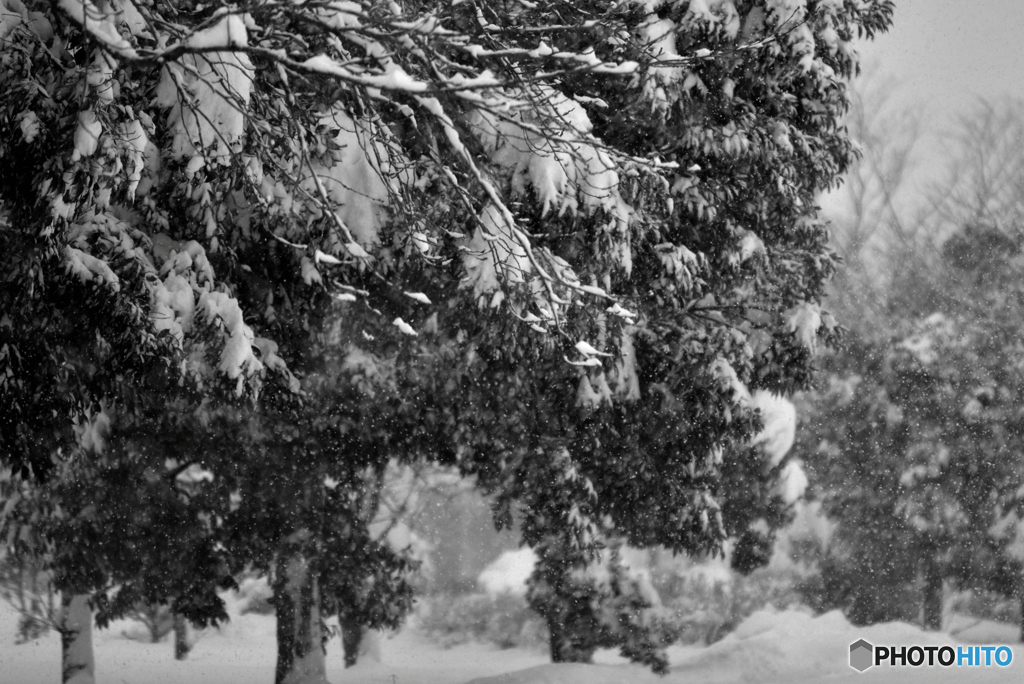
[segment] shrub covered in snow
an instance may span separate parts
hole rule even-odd
[[[242,615],[253,613],[263,615],[269,615],[274,613],[274,607],[272,603],[273,591],[266,577],[249,576],[241,580],[238,584],[237,611]]]
[[[414,619],[415,628],[443,647],[449,647],[474,641],[494,644],[502,648],[524,647],[537,648],[547,644],[547,632],[542,620],[530,607],[522,594],[504,593],[454,594],[439,594],[423,598],[418,601]]]
[[[699,561],[661,556],[652,565],[652,582],[663,603],[663,614],[677,627],[680,643],[713,643],[727,634],[752,613],[770,607],[785,609],[801,602],[797,589],[804,574],[792,565],[781,567],[769,566],[743,574],[730,569],[728,559],[718,558]]]
[[[499,595],[505,593],[520,596],[526,595],[527,587],[527,582],[536,564],[536,554],[528,546],[517,550],[504,552],[482,571],[478,579],[478,584],[483,591],[491,595]]]
[[[949,613],[961,615],[979,620],[999,622],[1018,626],[1022,624],[1022,602],[1014,597],[1008,597],[998,592],[978,590],[951,591],[946,602],[946,609]]]

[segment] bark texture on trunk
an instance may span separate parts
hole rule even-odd
[[[277,637],[278,653],[275,684],[327,684],[319,607],[318,583],[311,559],[303,544],[309,535],[298,533],[289,538],[278,557],[274,589],[277,623]]]
[[[61,636],[62,656],[62,684],[95,684],[95,665],[92,641],[92,611],[87,596],[79,594],[64,594],[61,598],[61,609],[59,619],[59,628]]]
[[[933,554],[929,554],[924,561],[924,585],[923,608],[923,629],[930,631],[941,631],[942,627],[943,599],[943,578],[941,569]]]
[[[183,616],[177,613],[173,613],[174,652],[175,660],[186,660],[191,649],[191,645],[188,641],[188,633],[187,622]]]

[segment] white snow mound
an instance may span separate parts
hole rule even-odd
[[[478,578],[478,584],[483,591],[490,595],[509,593],[519,596],[526,595],[526,581],[532,572],[536,562],[536,556],[530,548],[525,547],[517,550],[504,552],[481,572]]]
[[[838,610],[816,617],[799,610],[764,610],[752,615],[725,639],[709,647],[669,647],[671,672],[661,679],[638,665],[543,665],[518,672],[474,680],[470,684],[642,684],[657,682],[664,684],[724,684],[857,681],[893,683],[945,681],[978,683],[1020,681],[1020,660],[1024,654],[1008,640],[1001,642],[1014,648],[1014,662],[1009,668],[876,667],[859,674],[848,665],[849,644],[861,638],[878,645],[955,645],[962,642],[946,633],[925,632],[915,626],[903,623],[886,623],[863,628],[853,627]]]

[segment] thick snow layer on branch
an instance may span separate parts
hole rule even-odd
[[[193,463],[177,475],[176,480],[181,483],[191,485],[198,484],[204,482],[213,482],[215,478],[214,474],[197,463]]]
[[[253,66],[245,53],[223,51],[183,56],[180,62],[165,66],[156,94],[155,103],[169,110],[168,121],[173,132],[171,152],[175,158],[205,156],[224,161],[236,148],[244,133],[245,114],[250,102],[253,80]],[[226,14],[215,24],[191,35],[184,43],[190,48],[233,47],[248,45],[248,34],[243,18],[235,14]]]
[[[654,246],[660,262],[667,275],[671,277],[686,291],[690,290],[693,286],[698,273],[701,267],[701,261],[696,254],[685,246],[671,243],[661,243]]]
[[[257,337],[253,341],[253,345],[259,350],[261,361],[265,368],[273,372],[278,373],[284,376],[288,383],[290,391],[297,393],[301,390],[301,383],[291,372],[283,358],[278,354],[279,346],[276,342],[267,338]]]
[[[541,213],[574,214],[581,210],[588,215],[602,209],[610,217],[605,229],[617,243],[620,265],[627,274],[631,271],[632,257],[629,246],[628,226],[633,214],[632,208],[623,200],[619,190],[619,166],[592,134],[593,125],[581,104],[550,87],[542,87],[529,94],[535,117],[553,124],[542,130],[528,122],[508,116],[500,116],[490,109],[482,108],[472,111],[466,121],[491,160],[507,170],[514,195],[523,196],[532,190],[541,206]]]
[[[709,31],[717,33],[726,40],[734,40],[739,33],[741,21],[732,0],[692,0],[678,23],[659,15],[657,8],[660,3],[645,3],[647,16],[639,31],[650,60],[651,67],[643,76],[643,95],[651,104],[652,109],[663,114],[668,112],[679,92],[688,92],[694,87],[704,91],[706,87],[691,66],[698,60],[708,58],[713,53],[707,48],[692,49],[682,54],[678,52],[677,37],[681,33],[702,33]]]
[[[181,344],[187,334],[191,332],[195,306],[195,296],[192,285],[184,277],[172,272],[161,282],[154,286],[151,307],[151,318],[157,332],[167,330]]]
[[[327,55],[317,55],[302,63],[303,68],[328,75],[336,76],[350,82],[354,82],[364,87],[415,93],[424,93],[431,87],[428,83],[415,79],[394,62],[385,65],[385,70],[382,74],[360,73],[348,68]]]
[[[118,32],[115,21],[118,17],[116,12],[106,2],[103,9],[98,8],[91,0],[59,0],[59,6],[88,33],[105,47],[122,56],[129,57],[134,57],[136,53],[133,47]]]
[[[734,39],[738,34],[741,22],[738,13],[732,0],[690,0],[685,17],[688,21],[701,23],[708,26],[715,27],[722,31],[727,38]]]
[[[478,139],[493,161],[511,170],[513,190],[519,195],[525,194],[528,184],[534,190],[545,214],[554,209],[560,214],[568,211],[574,213],[582,206],[589,212],[599,208],[610,208],[622,201],[618,194],[618,177],[615,164],[608,155],[597,147],[598,141],[589,135],[593,127],[588,115],[579,103],[550,88],[542,88],[535,96],[539,116],[546,117],[555,125],[552,130],[543,132],[532,126],[499,117],[489,111],[480,109],[471,113],[468,120]]]
[[[591,377],[585,374],[581,376],[577,392],[577,405],[587,409],[595,409],[606,403],[611,405],[613,393],[608,383],[604,370],[598,371],[594,373]]]
[[[129,200],[134,200],[137,189],[142,178],[142,174],[146,166],[146,151],[149,144],[149,140],[142,124],[137,118],[120,126],[119,139],[124,142],[127,160],[128,178],[127,193]]]
[[[802,462],[798,460],[791,460],[784,467],[780,475],[780,480],[777,489],[778,493],[787,504],[793,504],[802,497],[809,483],[809,481],[803,469]]]
[[[820,56],[816,58],[815,53],[820,52],[849,54],[854,52],[850,41],[842,39],[836,30],[834,20],[837,14],[842,8],[842,3],[838,0],[831,0],[815,3],[813,14],[809,12],[806,0],[768,0],[766,9],[768,18],[783,37],[792,56],[798,59],[798,63],[804,72],[817,74],[819,78],[831,79],[834,75],[831,68],[823,62]],[[816,24],[819,26],[819,37],[823,44],[824,50],[818,49],[818,42],[811,27]]]
[[[104,104],[110,104],[115,100],[119,92],[119,85],[113,77],[115,65],[113,58],[101,50],[95,50],[92,63],[87,71],[87,82],[93,89],[97,96],[98,101]]]
[[[359,3],[348,0],[338,0],[334,2],[327,3],[327,7],[319,9],[318,13],[326,25],[336,29],[342,30],[361,27],[362,23],[359,18],[362,12],[362,7]]]
[[[399,331],[407,335],[412,336],[416,336],[419,334],[412,327],[401,318],[398,317],[393,320],[393,325],[397,327]]]
[[[93,155],[98,148],[99,139],[103,132],[103,128],[94,111],[90,109],[79,112],[78,126],[74,135],[74,150],[72,156],[73,161]]]
[[[140,13],[132,0],[118,0],[119,11],[117,15],[117,20],[127,28],[130,34],[137,37],[150,36],[150,31],[147,23]]]
[[[303,255],[300,260],[300,270],[303,281],[308,285],[322,285],[322,277],[313,261],[308,258],[307,256]]]
[[[226,339],[219,361],[218,370],[224,373],[228,378],[236,380],[236,394],[240,396],[244,389],[245,380],[263,369],[263,365],[253,352],[255,340],[252,330],[244,322],[242,312],[236,300],[228,294],[220,292],[204,292],[199,299],[198,312],[207,323],[221,326]]]
[[[66,246],[64,250],[67,270],[85,283],[91,283],[96,282],[105,284],[115,291],[120,291],[120,282],[117,276],[106,262],[71,246]]]
[[[677,25],[670,19],[660,17],[652,13],[640,27],[640,34],[652,59],[652,67],[644,82],[644,96],[653,103],[656,109],[663,110],[667,109],[669,103],[664,87],[676,85],[684,80],[685,74],[676,45]]]
[[[475,229],[471,238],[463,244],[463,263],[466,273],[463,286],[471,287],[476,295],[480,296],[497,290],[502,282],[518,283],[523,281],[532,268],[525,250],[512,233],[511,229],[507,224],[501,211],[492,204],[485,208],[480,218],[480,225]]]
[[[772,465],[777,465],[789,451],[795,441],[796,423],[796,410],[794,405],[786,398],[764,390],[758,390],[753,393],[751,400],[753,406],[759,409],[764,428],[751,441],[751,445],[762,444],[764,452],[768,455]]]
[[[798,305],[786,311],[784,315],[788,331],[795,334],[797,341],[803,346],[813,352],[816,348],[817,332],[822,323],[820,307],[815,303],[803,302]]]
[[[739,378],[735,370],[729,362],[723,357],[719,355],[714,362],[711,369],[714,376],[728,384],[732,391],[732,398],[734,402],[742,404],[749,405],[751,401],[751,396],[748,389]]]
[[[393,188],[393,184],[405,177],[395,169],[400,160],[394,159],[395,147],[387,144],[391,134],[383,127],[372,121],[355,122],[348,114],[338,109],[321,119],[320,124],[338,131],[334,141],[339,147],[327,161],[319,160],[313,164],[313,169],[338,219],[351,232],[351,239],[346,235],[340,242],[369,246],[376,244]],[[317,181],[308,177],[302,186],[312,194],[317,195]]]
[[[165,235],[159,234],[153,237],[153,246],[154,256],[163,263],[160,271],[161,277],[172,272],[181,275],[186,275],[194,286],[211,286],[214,282],[214,274],[204,248],[197,242],[193,240],[188,241],[183,244],[172,240]]]
[[[766,254],[766,248],[762,240],[754,233],[750,231],[745,231],[740,241],[739,250],[739,262],[744,262],[755,256],[762,256]]]
[[[38,116],[32,110],[21,113],[18,118],[19,128],[21,132],[24,142],[30,144],[36,139],[40,131],[40,122]]]

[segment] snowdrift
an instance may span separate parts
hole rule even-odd
[[[777,611],[765,610],[754,614],[723,640],[709,647],[674,647],[669,649],[671,672],[662,679],[639,667],[629,664],[561,665],[547,664],[526,670],[475,680],[470,684],[646,684],[656,682],[663,684],[724,684],[855,681],[870,682],[919,682],[940,681],[978,683],[1022,681],[1024,650],[1016,643],[1013,664],[1008,668],[954,667],[874,667],[862,674],[851,669],[848,664],[849,644],[863,637],[873,644],[894,645],[954,645],[966,643],[946,633],[930,633],[904,623],[887,623],[864,628],[853,627],[837,610],[818,617],[798,610]],[[980,621],[959,634],[960,638],[978,643],[1014,645],[1018,634],[1013,626]],[[595,659],[608,663],[619,658],[606,653]]]
[[[798,610],[757,612],[723,640],[709,647],[674,647],[668,650],[673,671],[661,679],[643,668],[625,663],[611,652],[599,652],[596,665],[550,664],[544,652],[471,644],[443,650],[409,629],[381,639],[381,662],[368,661],[344,670],[339,642],[333,639],[328,646],[327,671],[332,684],[462,684],[703,684],[819,682],[963,682],[974,684],[1022,681],[1024,650],[1016,642],[1016,627],[955,616],[949,621],[955,635],[930,633],[900,622],[861,628],[852,627],[838,611],[815,617]],[[94,634],[98,683],[161,684],[272,684],[275,649],[273,617],[235,613],[232,621],[221,629],[202,632],[188,661],[174,662],[171,643],[145,644],[127,639],[122,633],[131,630],[133,623],[117,623]],[[848,645],[861,637],[874,644],[913,645],[976,643],[1012,645],[1015,660],[1009,668],[936,667],[902,668],[877,667],[860,674],[848,667]],[[14,646],[16,615],[8,605],[0,602],[0,684],[52,684],[59,681],[59,640],[53,633],[35,642]]]

